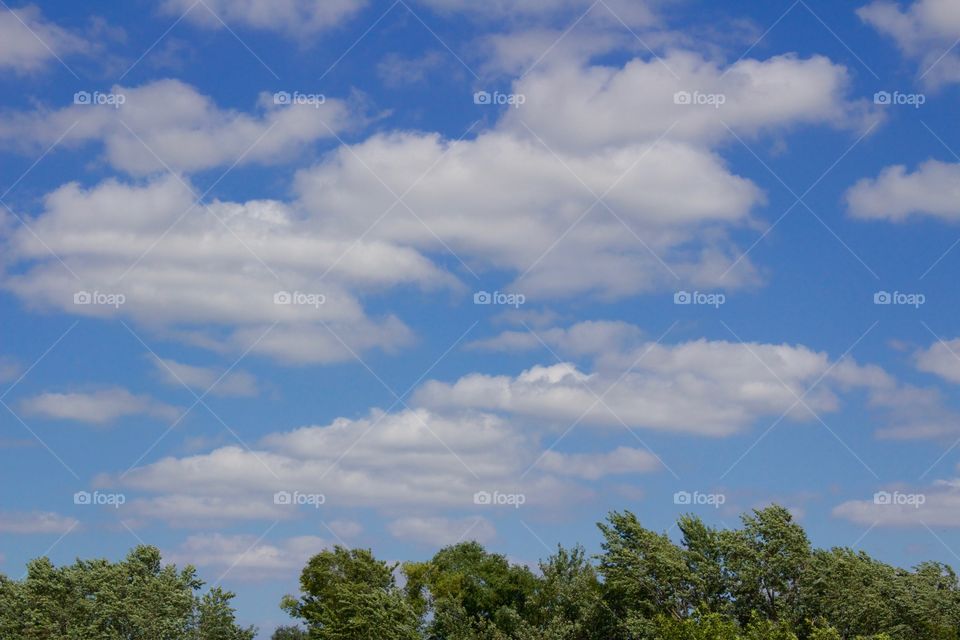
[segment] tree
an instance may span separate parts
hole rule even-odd
[[[252,627],[243,629],[238,627],[235,622],[235,614],[229,602],[235,597],[235,593],[227,592],[217,587],[204,594],[198,605],[198,619],[197,626],[200,638],[204,640],[252,640],[257,633]]]
[[[515,637],[532,620],[533,611],[529,603],[537,581],[528,568],[510,564],[503,555],[487,553],[478,542],[465,542],[442,549],[429,562],[404,564],[404,571],[407,581],[406,591],[410,600],[421,615],[431,614],[432,619],[427,628],[427,638],[451,638],[458,634],[488,634],[500,634],[506,637]]]
[[[603,587],[596,570],[590,562],[583,548],[579,546],[568,549],[558,546],[558,551],[539,564],[541,574],[529,603],[533,625],[539,633],[539,637],[552,640],[613,640],[624,635],[624,630],[604,600]]]
[[[285,597],[281,605],[287,612],[305,622],[311,638],[322,640],[365,640],[370,637],[385,640],[413,640],[418,638],[419,618],[396,585],[393,571],[397,568],[375,559],[371,551],[361,549],[349,550],[338,545],[332,550],[326,550],[311,558],[301,574],[300,582],[302,595],[299,600],[291,596]]]
[[[78,560],[71,566],[55,567],[46,557],[31,561],[23,581],[0,580],[0,637],[27,640],[43,640],[66,638],[73,640],[250,640],[255,634],[255,630],[236,627],[230,601],[233,595],[215,588],[201,598],[195,594],[204,586],[191,565],[179,571],[174,565],[162,565],[160,551],[154,547],[138,546],[122,561],[115,563],[102,559],[86,561]]]
[[[803,619],[800,610],[800,583],[811,554],[810,543],[802,527],[796,524],[788,510],[779,506],[773,506],[742,516],[743,529],[724,533],[724,554],[731,581],[731,591],[735,614],[742,624],[748,623],[756,612],[773,621],[784,620],[798,624]]]
[[[276,629],[271,636],[271,640],[308,640],[308,633],[299,627],[295,626],[281,626]]]
[[[690,615],[696,606],[696,585],[684,552],[665,535],[645,529],[634,514],[613,512],[608,517],[607,523],[598,524],[604,539],[598,572],[603,576],[607,601],[611,608],[635,634],[650,634],[651,622],[659,615],[679,622]]]

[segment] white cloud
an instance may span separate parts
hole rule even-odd
[[[475,412],[438,413],[421,409],[388,414],[377,411],[359,420],[341,418],[328,425],[307,427],[266,435],[252,452],[230,445],[203,454],[167,458],[136,468],[123,477],[104,476],[97,480],[99,486],[123,485],[125,491],[139,491],[165,497],[154,516],[165,518],[171,512],[189,524],[190,515],[208,503],[214,505],[212,517],[224,519],[276,518],[275,507],[280,506],[290,518],[314,513],[308,506],[274,505],[274,492],[283,491],[324,495],[323,509],[372,508],[391,513],[413,509],[474,508],[474,494],[479,491],[525,494],[525,508],[544,508],[577,503],[592,494],[588,488],[537,469],[523,477],[542,451],[537,431],[522,424]],[[150,518],[152,503],[148,502],[137,514]]]
[[[878,411],[883,425],[876,432],[878,437],[889,439],[902,440],[955,438],[960,430],[960,416],[947,407],[941,394],[937,389],[916,387],[911,385],[899,385],[888,388],[879,388],[868,397],[868,406]]]
[[[319,105],[299,104],[276,105],[272,94],[260,93],[256,115],[222,108],[193,87],[176,79],[166,79],[135,87],[114,86],[110,91],[125,98],[119,107],[102,104],[75,104],[55,110],[42,109],[6,115],[0,127],[0,139],[14,142],[29,153],[43,150],[57,141],[69,147],[95,141],[102,143],[106,161],[116,169],[139,176],[168,170],[191,172],[222,166],[292,162],[313,142],[331,138],[357,120],[344,102],[332,98]]]
[[[166,383],[172,386],[186,386],[202,394],[208,392],[212,395],[223,396],[243,397],[256,396],[258,392],[258,385],[256,377],[249,373],[244,371],[233,370],[225,374],[224,370],[213,367],[203,367],[181,363],[171,359],[160,359],[151,357],[151,361],[155,366],[157,372]]]
[[[827,354],[799,346],[752,343],[748,344],[701,340],[671,346],[649,343],[628,351],[605,353],[597,358],[596,370],[587,374],[571,363],[532,367],[514,377],[470,374],[451,384],[434,381],[424,384],[415,394],[416,403],[433,408],[467,408],[502,412],[548,422],[561,429],[580,419],[585,424],[619,426],[622,419],[628,426],[723,437],[747,429],[758,418],[775,419],[785,412],[797,420],[811,417],[803,405],[792,406],[822,374],[827,376],[803,401],[816,412],[834,411],[838,402],[832,387],[877,385],[873,370],[849,363],[828,374],[831,362]]]
[[[79,524],[76,519],[50,512],[32,511],[34,512],[0,512],[0,533],[17,534],[62,534]]]
[[[104,425],[129,416],[145,416],[170,421],[175,420],[181,412],[175,407],[155,400],[147,395],[140,394],[136,395],[123,388],[113,387],[108,389],[86,393],[82,392],[64,393],[45,393],[22,400],[21,407],[25,413],[49,419],[70,420],[98,425]]]
[[[411,516],[394,520],[388,524],[388,530],[396,538],[434,547],[442,547],[466,540],[476,541],[486,545],[496,537],[496,529],[486,518],[478,517],[455,519],[440,517],[421,517]]]
[[[533,299],[590,294],[618,298],[686,281],[701,286],[742,286],[759,280],[749,261],[725,274],[740,252],[727,237],[728,231],[752,224],[751,211],[765,199],[754,183],[731,172],[713,148],[732,137],[725,123],[745,136],[810,124],[862,127],[871,116],[861,102],[847,101],[847,70],[821,57],[782,56],[763,61],[745,59],[726,69],[691,53],[678,52],[665,59],[680,75],[679,81],[659,62],[634,59],[622,67],[589,66],[568,59],[533,72],[512,87],[527,100],[519,109],[506,109],[493,128],[457,143],[434,134],[403,133],[379,134],[329,155],[321,164],[299,173],[296,184],[302,209],[326,212],[325,228],[356,235],[369,230],[369,236],[430,252],[452,251],[477,271],[507,271],[518,278],[509,286]],[[675,91],[724,91],[728,102],[721,108],[674,104]],[[414,216],[404,206],[380,219],[402,192]],[[607,206],[595,202],[601,193]]]
[[[254,29],[273,31],[299,38],[333,27],[354,16],[368,4],[365,0],[205,0],[199,4],[192,0],[164,0],[160,8],[169,15],[184,15],[187,20],[199,26],[215,29],[241,26]]]
[[[948,83],[960,81],[960,55],[953,49],[960,36],[960,7],[952,0],[917,0],[903,9],[896,3],[885,0],[877,0],[857,10],[860,18],[881,32],[893,38],[905,55],[917,60],[921,64],[918,72],[923,82],[933,87]]]
[[[619,447],[610,453],[594,454],[585,453],[579,454],[568,454],[552,451],[545,453],[538,464],[539,468],[561,475],[568,475],[593,480],[609,475],[643,473],[659,470],[662,466],[657,457],[648,451],[626,447]]]
[[[226,578],[239,580],[258,581],[287,577],[302,569],[310,557],[332,545],[325,539],[314,536],[300,536],[285,539],[277,543],[272,543],[268,540],[260,540],[254,535],[227,535],[218,533],[189,536],[178,548],[164,554],[165,559],[179,565],[191,564],[200,567],[224,572]]]
[[[22,226],[8,238],[9,257],[27,265],[22,272],[6,274],[3,285],[33,307],[95,317],[132,317],[149,329],[169,331],[200,346],[237,353],[253,346],[253,352],[295,362],[325,362],[352,359],[353,355],[374,348],[394,349],[411,341],[410,331],[396,317],[367,318],[356,295],[362,292],[375,293],[389,287],[416,285],[431,289],[456,286],[456,281],[415,251],[372,239],[356,242],[354,237],[333,235],[317,229],[317,223],[277,201],[212,202],[208,211],[193,207],[192,190],[170,175],[137,186],[109,180],[89,190],[70,183],[45,197],[45,211],[29,223],[35,235]],[[118,307],[73,304],[77,290],[121,293],[126,302]],[[282,291],[324,295],[323,304],[274,304],[274,296]],[[62,259],[82,280],[78,282],[50,252]]]
[[[865,219],[883,219],[900,223],[912,216],[926,215],[949,221],[960,221],[960,164],[930,160],[920,165],[912,174],[903,164],[885,167],[876,179],[865,178],[859,181],[847,191],[846,198],[851,214],[855,217]]]
[[[482,4],[467,0],[420,0],[420,3],[442,13],[458,13],[485,20],[559,20],[567,23],[589,11],[584,17],[588,22],[601,21],[619,25],[625,23],[633,27],[652,25],[656,21],[656,16],[651,7],[651,2],[634,0],[607,0],[606,6],[598,5],[590,0],[490,0]]]
[[[735,251],[719,231],[726,226],[746,225],[751,208],[763,200],[759,190],[749,181],[729,173],[719,157],[684,144],[669,142],[639,144],[585,155],[569,155],[559,159],[534,140],[494,131],[455,144],[436,135],[418,134],[377,135],[347,150],[343,148],[315,168],[301,172],[296,182],[303,209],[327,212],[324,222],[329,230],[356,236],[370,229],[367,237],[437,253],[450,248],[476,270],[505,270],[521,277],[510,287],[526,294],[529,299],[587,294],[621,297],[678,282],[659,262],[664,259],[679,279],[714,284],[735,259]],[[742,263],[727,279],[729,286],[755,280],[751,265]],[[395,202],[395,195],[412,188],[404,200],[416,215],[412,215],[402,206],[371,227]],[[606,199],[616,216],[597,204],[591,193],[602,194],[623,174],[630,174],[610,191]],[[570,170],[584,180],[589,190],[570,174]]]
[[[852,500],[842,503],[833,509],[833,516],[863,525],[897,527],[960,527],[960,480],[955,479],[947,481],[938,481],[927,487],[915,488],[891,487],[881,490],[892,496],[890,503],[884,503],[883,499]]]
[[[81,53],[90,51],[93,47],[82,38],[43,18],[39,8],[31,4],[21,8],[8,10],[0,9],[0,69],[10,69],[16,72],[27,72],[34,71],[45,66],[57,57],[62,57],[72,53]]]
[[[282,520],[294,517],[296,513],[266,500],[249,501],[232,496],[219,496],[215,495],[197,496],[185,494],[177,494],[134,499],[125,506],[126,510],[141,518],[161,521],[170,526],[185,528],[193,528],[239,521],[262,520]]]
[[[918,350],[914,355],[916,365],[919,370],[937,375],[950,382],[960,383],[960,341],[960,337],[952,340],[934,342],[929,348]]]
[[[644,332],[635,325],[621,321],[582,321],[567,328],[555,327],[534,331],[525,330],[506,331],[492,338],[478,340],[467,344],[468,349],[511,352],[542,349],[544,343],[553,349],[560,349],[566,354],[578,356],[589,356],[615,352],[622,349],[633,347],[640,343]]]
[[[669,130],[669,139],[711,145],[731,138],[730,129],[744,136],[814,124],[861,128],[876,117],[864,101],[848,101],[850,79],[847,69],[822,56],[803,58],[793,55],[782,55],[763,60],[745,58],[725,68],[693,52],[675,51],[659,59],[633,59],[621,67],[558,64],[539,69],[514,84],[513,91],[527,97],[522,108],[508,110],[503,125],[523,136],[529,127],[555,151],[576,150],[583,152],[612,145],[655,140]],[[675,103],[676,92],[706,95],[723,95],[722,105]]]

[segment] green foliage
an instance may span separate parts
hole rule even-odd
[[[106,560],[78,561],[73,565],[57,568],[46,557],[29,562],[26,577],[21,582],[0,578],[0,637],[22,640],[251,640],[255,634],[255,629],[242,629],[236,626],[230,602],[234,594],[214,589],[200,597],[195,594],[204,585],[190,565],[179,572],[173,565],[162,565],[159,549],[139,545],[122,562],[112,563]]]
[[[308,633],[299,627],[295,626],[281,626],[276,629],[271,636],[271,640],[308,640]]]
[[[430,561],[423,563],[408,563],[404,565],[407,596],[420,615],[428,613],[433,617],[426,629],[427,638],[453,638],[462,633],[487,635],[498,634],[508,638],[518,636],[530,621],[533,611],[530,602],[538,581],[528,568],[510,564],[504,556],[488,553],[477,542],[465,542],[442,549]]]
[[[404,587],[396,585],[397,566],[377,560],[369,550],[335,547],[311,557],[300,576],[301,597],[286,596],[280,605],[306,627],[279,627],[271,640],[684,640],[960,640],[960,580],[948,565],[927,561],[910,570],[897,568],[850,549],[813,550],[804,531],[783,507],[774,506],[744,515],[737,530],[716,530],[690,514],[679,519],[677,539],[644,528],[633,512],[613,512],[599,526],[603,539],[599,556],[590,559],[581,547],[559,548],[533,571],[471,541],[446,547],[426,561],[403,564]],[[16,582],[0,575],[0,640],[252,640],[256,630],[237,627],[231,601],[235,595],[216,587],[201,594],[203,584],[193,569],[163,565],[158,549],[138,546],[123,561],[89,560],[57,568],[45,557],[30,562],[24,579]]]
[[[303,620],[309,629],[309,637],[318,640],[359,640],[369,638],[379,638],[383,640],[414,640],[418,638],[419,617],[402,592],[396,586],[393,572],[396,567],[377,560],[369,550],[350,550],[337,546],[332,550],[326,550],[311,558],[301,574],[300,585],[303,596],[298,600],[288,595],[280,605],[292,615]]]

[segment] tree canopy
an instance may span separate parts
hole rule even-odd
[[[158,548],[138,545],[124,560],[115,563],[102,559],[86,561],[80,560],[69,566],[56,567],[46,558],[39,558],[29,563],[25,577],[17,582],[0,576],[0,638],[26,640],[250,640],[256,635],[256,629],[238,627],[230,602],[235,595],[216,587],[200,594],[203,584],[192,565],[178,571],[174,565],[163,565]]]
[[[389,564],[376,558],[371,550],[334,547],[310,557],[300,576],[300,595],[285,597],[280,606],[301,624],[276,628],[271,640],[674,640],[960,640],[960,584],[951,566],[927,561],[909,570],[892,566],[850,548],[816,549],[786,508],[774,506],[744,514],[738,529],[714,529],[692,514],[681,517],[675,537],[645,528],[634,512],[612,512],[598,526],[603,541],[593,557],[581,547],[559,547],[534,569],[489,551],[475,541],[446,546],[428,560]],[[140,545],[119,563],[96,559],[56,568],[47,558],[33,560],[21,581],[0,577],[0,639],[25,640],[252,640],[256,630],[237,625],[231,601],[234,595],[217,587],[205,589],[194,568],[163,565],[158,549]]]

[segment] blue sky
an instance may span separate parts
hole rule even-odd
[[[959,561],[960,334],[954,278],[960,259],[960,140],[954,123],[960,77],[960,5],[951,0],[902,3],[624,1],[470,2],[463,0],[334,1],[170,0],[106,8],[58,2],[0,6],[0,240],[2,244],[0,390],[0,571],[17,577],[31,557],[120,556],[141,540],[235,590],[242,620],[268,631],[285,620],[277,605],[308,556],[331,544],[372,547],[382,559],[419,559],[456,540],[476,539],[520,562],[535,563],[559,542],[597,548],[596,522],[612,509],[631,509],[650,527],[666,531],[683,511],[731,527],[740,512],[776,501],[792,508],[818,546],[853,545],[890,562]]]

